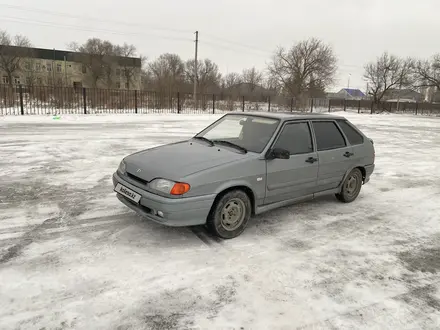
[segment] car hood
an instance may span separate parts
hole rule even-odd
[[[164,178],[176,181],[180,180],[184,177],[207,169],[242,159],[246,157],[250,157],[251,153],[244,154],[236,151],[228,147],[218,146],[210,146],[204,142],[188,140],[144,150],[125,157],[126,169],[127,172],[146,181],[150,181],[156,178]]]

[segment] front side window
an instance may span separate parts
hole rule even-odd
[[[313,152],[313,145],[309,126],[305,121],[300,123],[296,123],[288,124],[284,127],[277,140],[274,147],[277,148],[281,148],[290,152],[290,156],[291,155],[303,154]]]
[[[261,153],[264,149],[273,135],[279,124],[279,119],[274,119],[248,115],[237,115],[226,115],[214,124],[197,135],[199,137],[203,137],[212,141],[219,141],[221,140],[233,143],[251,152]]]
[[[343,136],[337,126],[335,122],[331,121],[316,121],[318,122],[313,122],[313,126],[316,138],[317,148],[318,151],[330,150],[335,149],[342,148],[346,146],[345,140]]]

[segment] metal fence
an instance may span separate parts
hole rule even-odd
[[[422,114],[440,114],[440,104],[422,103],[409,103],[383,102],[376,105],[370,100],[309,99],[301,102],[291,97],[256,95],[251,96],[219,94],[199,94],[195,102],[192,94],[176,92],[172,93],[154,91],[94,89],[67,87],[35,86],[20,86],[0,85],[0,115],[86,114],[113,113],[137,113],[141,114],[154,113],[219,113],[231,111],[264,111],[317,112],[356,111],[360,113],[373,113],[385,111],[392,112]]]

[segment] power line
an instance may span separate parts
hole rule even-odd
[[[67,13],[52,11],[45,10],[37,8],[19,6],[6,4],[0,4],[0,7],[4,7],[23,11],[30,12],[42,13],[55,16],[62,16],[77,19],[81,19],[98,22],[117,24],[135,27],[140,27],[147,28],[153,30],[174,32],[187,34],[193,32],[190,30],[182,30],[160,27],[136,23],[131,23],[115,20],[105,19],[87,16],[72,15]]]
[[[214,39],[216,39],[223,42],[228,43],[239,46],[240,47],[246,48],[261,52],[266,53],[272,53],[272,52],[258,48],[257,47],[241,43],[232,41],[227,39],[218,37],[211,34],[205,34],[205,35]]]
[[[62,27],[74,30],[84,31],[91,32],[101,32],[111,34],[120,35],[143,36],[148,36],[155,37],[161,39],[165,39],[183,41],[193,41],[189,38],[175,37],[144,33],[122,32],[111,30],[103,29],[89,28],[72,25],[62,24],[51,22],[40,21],[36,20],[32,20],[16,17],[4,16],[0,16],[0,19],[7,21],[25,24],[37,25],[51,27]]]
[[[74,15],[66,13],[54,11],[45,10],[37,8],[20,6],[7,4],[0,4],[0,7],[4,7],[23,11],[41,13],[57,16],[62,16],[77,19],[82,19],[91,21],[124,25],[134,27],[138,27],[149,28],[150,30],[165,31],[177,33],[183,33],[187,34],[194,32],[190,30],[176,29],[158,27],[135,23],[129,23],[121,21],[108,19],[103,19],[94,17]],[[104,29],[88,28],[75,25],[69,25],[52,22],[32,20],[32,22],[26,18],[4,16],[3,19],[13,22],[52,27],[63,27],[80,31],[95,32],[102,32],[117,35],[148,36],[157,37],[161,39],[184,41],[194,41],[188,38],[167,36],[144,33],[122,32],[112,30]],[[250,45],[234,41],[206,33],[206,36],[216,40],[236,46],[235,47],[222,45],[205,39],[202,43],[212,47],[216,47],[235,52],[242,52],[240,51],[236,51],[236,47],[244,48],[249,53],[263,57],[262,53],[266,54],[265,57],[272,55],[272,51],[266,50]],[[346,64],[339,64],[338,67],[342,67],[358,69],[363,69],[363,66]]]

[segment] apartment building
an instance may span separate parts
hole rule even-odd
[[[52,49],[30,48],[26,48],[7,46],[0,46],[0,56],[6,59],[4,62],[12,63],[13,58],[19,64],[16,69],[8,71],[13,71],[11,77],[5,69],[6,64],[0,62],[0,84],[7,84],[29,86],[63,86],[93,88],[120,89],[140,89],[141,81],[141,58],[112,56],[99,56],[82,53]]]

